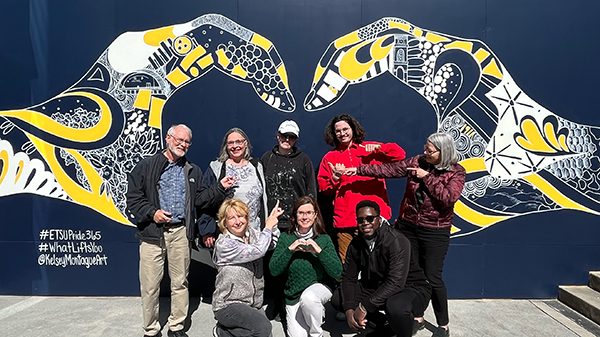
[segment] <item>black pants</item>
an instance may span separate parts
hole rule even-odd
[[[413,254],[429,281],[432,288],[431,302],[439,326],[446,326],[449,322],[447,292],[445,284],[442,277],[444,261],[449,247],[450,239],[450,228],[440,229],[428,228],[414,225],[405,221],[398,221],[396,224],[397,228],[410,240]],[[424,312],[415,312],[416,317],[424,316]]]
[[[386,299],[385,305],[379,309],[385,311],[390,327],[397,337],[408,337],[412,336],[412,329],[414,317],[418,317],[414,313],[424,312],[429,301],[429,292],[425,289],[421,289],[408,287]],[[344,312],[342,305],[341,288],[337,288],[332,296],[331,303],[334,308],[340,312]],[[357,285],[355,293],[355,301],[360,302],[369,297],[373,290],[367,290],[362,287],[359,282]],[[373,320],[369,317],[373,314],[367,314],[366,320]]]

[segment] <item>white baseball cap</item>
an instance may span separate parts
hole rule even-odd
[[[282,122],[279,127],[278,132],[282,134],[291,133],[299,137],[300,130],[299,127],[295,121],[291,120],[287,120],[283,122]]]

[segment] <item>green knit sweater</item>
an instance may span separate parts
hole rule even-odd
[[[270,271],[275,276],[285,273],[286,277],[286,282],[284,290],[286,304],[291,305],[297,303],[303,291],[314,283],[321,283],[329,286],[332,291],[334,283],[333,280],[340,277],[342,272],[342,265],[331,239],[328,235],[320,235],[314,240],[322,250],[320,254],[316,254],[305,252],[293,252],[289,250],[289,247],[297,238],[294,234],[282,233],[269,264]]]

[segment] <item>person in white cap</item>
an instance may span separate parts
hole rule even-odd
[[[267,205],[272,208],[279,200],[279,207],[285,211],[279,218],[278,227],[282,233],[290,228],[290,215],[296,202],[300,197],[309,196],[316,199],[317,195],[316,178],[314,167],[308,155],[295,145],[300,134],[300,128],[294,120],[286,120],[280,124],[277,134],[278,145],[274,146],[272,150],[267,152],[262,156],[261,161],[264,168],[264,173],[267,197]],[[267,310],[267,316],[276,317],[279,313],[284,325],[286,317],[283,300],[283,288],[286,279],[281,275],[275,278],[266,272],[265,281],[268,286],[265,295],[267,303],[274,299],[273,311]],[[273,252],[268,252],[265,259],[268,263]]]
[[[279,219],[278,227],[282,232],[288,229],[290,225],[290,212],[298,199],[303,196],[309,196],[316,198],[317,194],[316,181],[316,177],[313,165],[308,155],[304,154],[301,149],[295,146],[300,134],[300,129],[297,123],[292,120],[286,120],[280,124],[277,134],[278,145],[274,146],[272,150],[265,153],[261,159],[264,169],[266,183],[267,197],[267,205],[272,208],[279,199],[280,206],[285,212]]]

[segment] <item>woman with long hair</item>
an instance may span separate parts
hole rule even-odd
[[[267,214],[267,200],[263,168],[259,160],[251,157],[252,146],[247,135],[242,129],[235,127],[227,131],[223,139],[218,158],[210,163],[204,177],[204,185],[211,186],[225,177],[232,177],[235,181],[234,185],[226,191],[227,197],[239,199],[245,202],[249,209],[249,226],[255,229],[260,230]],[[216,227],[209,217],[203,216],[199,223],[199,229],[203,245],[209,249],[213,246],[216,235]]]
[[[270,261],[269,267],[273,276],[285,275],[285,286],[284,291],[286,306],[287,333],[289,337],[319,336],[323,335],[322,325],[325,313],[324,306],[331,298],[335,279],[341,277],[342,265],[331,239],[326,233],[322,218],[316,200],[308,195],[297,200],[290,216],[290,227],[287,232],[281,234],[276,248]]]
[[[378,164],[396,162],[405,158],[405,151],[395,143],[384,143],[365,141],[366,132],[357,120],[349,114],[341,114],[334,117],[328,124],[325,130],[324,137],[325,142],[334,148],[325,155],[321,162],[317,178],[320,192],[334,196],[333,206],[333,226],[337,237],[338,251],[343,263],[349,242],[357,235],[357,228],[354,210],[356,205],[363,200],[372,200],[380,206],[382,216],[389,220],[392,214],[386,190],[386,185],[383,179],[369,177],[344,175],[345,167],[354,167],[364,164]]]

